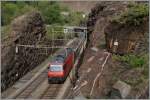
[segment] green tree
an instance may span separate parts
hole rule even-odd
[[[82,14],[84,13],[82,12],[71,12],[69,17],[69,21],[71,25],[79,25],[81,20],[83,20]]]
[[[60,15],[61,11],[60,8],[58,4],[52,4],[54,5],[49,5],[45,8],[47,9],[44,9],[41,11],[44,17],[46,23],[48,24],[52,24],[57,23],[64,24],[64,23],[61,13]]]
[[[15,16],[16,16],[19,10],[16,4],[10,3],[4,3],[4,5],[2,1],[2,8],[1,6],[2,10],[1,8],[2,18],[2,25],[4,25],[9,24],[14,17]]]
[[[2,4],[2,25],[6,25],[10,24],[11,20],[12,20],[17,16],[19,16],[23,14],[32,10],[36,10],[40,11],[46,24],[57,24],[62,25],[66,24],[75,25],[79,25],[80,21],[83,19],[82,16],[82,12],[71,12],[67,7],[63,5],[59,5],[59,3],[55,1],[13,1],[9,2],[7,1],[3,1]],[[69,13],[69,16],[62,15],[61,12],[65,12],[64,11]]]

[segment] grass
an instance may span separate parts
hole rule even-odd
[[[128,54],[130,55],[119,56],[121,55],[113,55],[112,59],[118,61],[128,64],[131,68],[143,67],[147,60],[147,57],[143,56],[139,56],[132,54]]]
[[[133,86],[137,85],[141,83],[145,80],[143,76],[142,76],[138,78],[132,78],[127,80],[123,80],[124,82],[128,84]]]
[[[117,55],[113,55],[112,58],[114,61],[118,61],[123,63],[127,63],[125,64],[129,65],[130,69],[134,71],[135,70],[139,70],[138,72],[142,74],[137,78],[129,77],[127,77],[129,78],[125,80],[121,80],[128,84],[132,85],[133,87],[139,85],[139,84],[145,82],[143,81],[148,80],[149,76],[148,78],[149,74],[149,59],[148,55],[150,54],[146,53],[141,55],[140,54],[138,55],[131,54],[122,56]],[[115,79],[116,81],[116,76]]]
[[[8,35],[10,32],[10,26],[8,25],[6,26],[1,26],[1,39],[5,38],[7,35],[8,37]]]

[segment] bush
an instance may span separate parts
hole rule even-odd
[[[57,2],[47,1],[32,1],[28,2],[24,1],[19,1],[13,2],[3,1],[2,4],[2,25],[6,25],[10,24],[11,20],[12,20],[17,16],[19,16],[23,14],[32,10],[39,10],[42,14],[47,25],[48,24],[54,24],[58,23],[62,25],[65,23],[65,18],[63,18],[63,17],[60,13],[61,11],[69,9],[67,7],[61,8],[60,7],[58,3]]]
[[[71,12],[69,18],[68,16],[69,22],[71,25],[79,25],[82,20],[84,20],[82,16],[83,12]]]
[[[10,26],[8,25],[6,26],[2,26],[1,29],[1,40],[2,40],[7,36],[9,36],[9,34],[11,30],[10,31]]]
[[[133,67],[142,67],[143,66],[145,62],[143,58],[144,57],[139,57],[134,55],[130,55],[129,58],[130,59],[126,62],[129,62],[130,66]]]
[[[146,59],[148,59],[144,56],[139,57],[141,56],[135,56],[137,55],[129,54],[131,55],[118,56],[120,55],[113,55],[113,59],[119,61],[120,61],[124,63],[126,63],[130,66],[132,67],[130,68],[134,68],[141,67],[146,63]]]
[[[12,19],[16,16],[19,10],[17,6],[15,4],[11,3],[9,3],[3,4],[3,3],[2,1],[2,6],[1,9],[2,7],[1,13],[2,11],[2,25],[6,25],[10,23]]]
[[[149,15],[149,8],[147,4],[130,4],[128,7],[127,11],[124,12],[120,15],[113,19],[113,21],[121,24],[128,24],[126,23],[134,25],[139,25],[143,22],[145,17]]]
[[[73,25],[79,25],[81,20],[83,20],[82,14],[84,13],[82,12],[71,12],[66,6],[62,5],[60,6],[58,2],[54,1],[13,1],[9,2],[7,1],[3,1],[2,4],[2,25],[6,25],[10,24],[11,20],[12,20],[17,16],[19,16],[23,14],[32,10],[39,10],[41,13],[44,19],[46,24],[57,24],[62,25],[66,24]],[[65,11],[69,13],[69,16],[65,16],[60,13],[64,11]]]
[[[148,78],[149,74],[149,53],[148,53],[144,55],[143,55],[145,63],[144,62],[143,69],[143,73],[146,79],[147,78],[148,80],[149,76]]]
[[[60,13],[61,11],[58,5],[53,5],[48,7],[47,7],[42,13],[44,17],[46,23],[48,24],[52,24],[57,23],[64,24],[64,19],[63,21],[62,17]]]

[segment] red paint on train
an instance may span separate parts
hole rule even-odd
[[[70,54],[67,58],[65,64],[64,62],[65,66],[64,64],[64,70],[66,75],[69,74],[69,73],[72,68],[74,63],[73,58],[74,60],[74,53]]]
[[[74,64],[74,52],[70,47],[70,49],[67,53],[68,53],[66,57],[62,56],[62,53],[64,54],[65,52],[62,51],[61,53],[59,53],[55,56],[55,60],[54,58],[50,63],[48,73],[48,80],[49,82],[58,81],[58,82],[63,81],[61,82],[65,81],[65,80],[70,72]]]
[[[61,81],[62,83],[62,81],[64,82],[69,74],[73,66],[75,61],[73,60],[75,60],[78,53],[78,50],[80,50],[80,48],[79,46],[75,52],[74,52],[73,48],[68,48],[64,49],[66,50],[62,49],[56,53],[58,55],[55,55],[53,59],[50,63],[49,67],[48,68],[48,80],[49,82],[53,81],[57,81],[58,79],[59,83]],[[81,38],[85,40],[86,42],[86,35],[85,33],[87,32],[87,28],[81,27],[74,27],[72,29],[74,30],[71,30],[78,33],[79,34],[75,34],[75,37]],[[72,45],[71,43],[70,46]]]

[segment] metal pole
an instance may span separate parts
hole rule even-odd
[[[64,32],[65,36],[65,41],[64,39],[65,43],[66,45],[66,40],[65,42],[66,38],[67,28],[65,34]],[[67,50],[68,49],[64,48],[66,52],[66,57],[67,55]]]
[[[54,36],[54,31],[52,27],[52,49],[51,52],[52,50],[51,55],[52,57],[53,48]]]

